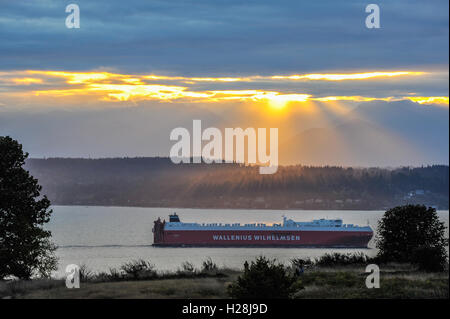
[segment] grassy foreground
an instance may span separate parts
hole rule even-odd
[[[64,280],[46,279],[40,279],[24,281],[0,282],[0,298],[192,298],[229,298],[227,291],[227,286],[238,278],[242,271],[227,269],[218,269],[208,274],[202,273],[195,273],[191,276],[159,276],[152,279],[142,279],[107,282],[98,282],[92,281],[82,282],[79,289],[66,289]],[[401,264],[389,264],[380,266],[380,289],[368,289],[365,285],[366,274],[364,265],[314,267],[305,271],[300,277],[304,288],[297,291],[292,297],[297,298],[431,298],[449,298],[449,279],[448,272],[430,273],[420,272],[411,265]]]

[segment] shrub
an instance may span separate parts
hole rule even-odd
[[[252,261],[250,265],[245,267],[243,275],[239,276],[237,281],[228,286],[228,293],[233,298],[287,298],[294,292],[302,287],[301,285],[294,276],[289,275],[287,271],[283,265],[275,263],[275,260],[269,260],[262,256],[256,259],[256,261]]]
[[[299,267],[303,268],[312,267],[314,264],[314,260],[313,260],[310,258],[305,259],[299,258],[293,258],[295,259],[291,259],[291,264],[295,267]]]
[[[94,273],[89,269],[87,265],[83,264],[79,267],[79,277],[81,282],[87,282],[92,280],[94,276]]]
[[[181,266],[182,268],[182,270],[181,271],[185,273],[193,273],[195,272],[195,268],[193,264],[187,261],[183,262]]]
[[[112,280],[109,273],[105,272],[100,272],[96,274],[92,280],[94,282],[107,282],[112,281]]]
[[[319,266],[344,266],[349,265],[366,264],[371,261],[370,257],[362,253],[347,254],[337,253],[327,253],[315,260],[315,264]]]
[[[156,276],[156,272],[154,269],[154,265],[142,259],[139,259],[122,265],[120,269],[124,272],[126,277],[136,280],[139,279],[143,279],[152,278]]]
[[[205,272],[210,272],[218,270],[218,268],[216,264],[214,263],[210,257],[209,257],[204,261],[203,262],[202,267],[202,271]]]
[[[117,281],[121,280],[123,276],[119,270],[115,268],[109,268],[109,273],[108,275],[110,280],[113,281]]]

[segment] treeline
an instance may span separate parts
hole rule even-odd
[[[50,159],[29,159],[25,167],[37,178],[53,204],[70,205],[107,205],[130,206],[171,207],[250,208],[299,209],[382,209],[407,203],[434,206],[440,209],[448,209],[449,175],[449,167],[441,165],[423,167],[387,169],[381,168],[360,168],[289,166],[279,167],[278,172],[272,175],[260,175],[258,168],[235,164],[174,164],[167,158],[123,158],[101,159],[74,159],[52,158]]]

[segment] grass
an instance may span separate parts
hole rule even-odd
[[[0,297],[8,296],[14,298],[53,299],[67,298],[72,299],[100,298],[104,299],[117,298],[151,298],[155,299],[162,298],[227,298],[226,292],[226,288],[230,282],[236,279],[239,272],[231,270],[223,270],[222,276],[214,277],[207,277],[200,275],[197,277],[180,277],[175,274],[171,274],[177,279],[169,279],[168,274],[162,275],[159,279],[145,280],[134,280],[130,281],[124,280],[113,282],[102,282],[96,281],[82,282],[79,289],[67,289],[64,280],[57,280],[39,279],[28,281],[24,281],[0,282]]]
[[[316,273],[308,276],[309,284],[305,284],[305,289],[297,292],[294,297],[306,299],[317,298],[325,299],[329,298],[352,299],[405,299],[448,298],[448,278],[438,278],[435,280],[414,280],[403,278],[385,278],[380,280],[380,289],[366,289],[362,276],[346,273],[328,273],[327,277],[320,273]]]
[[[135,261],[120,269],[111,269],[110,272],[95,274],[84,267],[85,280],[79,289],[66,289],[64,280],[48,279],[38,279],[27,281],[0,281],[0,298],[128,298],[180,298],[184,299],[207,298],[230,298],[227,294],[227,288],[229,284],[235,281],[242,271],[238,270],[219,268],[209,259],[201,270],[193,268],[188,264],[183,264],[176,272],[157,272],[150,263]],[[297,291],[292,297],[301,299],[318,298],[322,299],[333,298],[387,298],[391,299],[406,298],[449,298],[449,277],[448,272],[441,272],[429,273],[418,271],[416,267],[406,264],[390,264],[380,265],[380,289],[368,289],[365,285],[366,276],[365,267],[358,259],[356,264],[349,264],[339,257],[333,259],[339,261],[334,265],[327,256],[327,262],[312,262],[299,277],[303,288]]]
[[[200,279],[178,279],[134,281],[99,283],[86,283],[81,285],[80,289],[68,289],[63,285],[49,290],[33,289],[24,294],[16,296],[18,298],[68,298],[72,299],[87,298],[148,298],[156,299],[161,298],[226,298],[225,282],[212,278],[202,278]]]
[[[431,273],[419,272],[414,266],[403,264],[389,264],[380,266],[380,288],[368,289],[365,285],[365,279],[368,274],[364,272],[364,267],[347,266],[332,268],[319,268],[306,272],[300,277],[305,289],[298,291],[293,298],[311,299],[316,298],[326,299],[328,298],[351,299],[426,299],[430,298],[435,299],[449,299],[449,279],[448,272]]]

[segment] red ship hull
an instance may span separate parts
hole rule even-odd
[[[154,243],[155,246],[192,246],[215,247],[248,247],[253,246],[264,247],[330,247],[367,248],[368,242],[371,240],[373,233],[364,231],[293,231],[285,230],[276,231],[238,230],[226,230],[222,231],[218,230],[167,230],[161,229],[159,236],[155,236]]]

